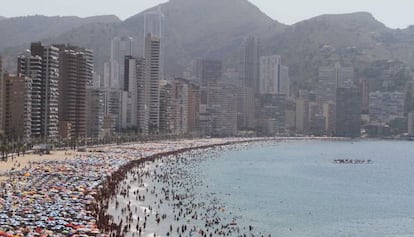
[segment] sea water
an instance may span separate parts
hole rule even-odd
[[[414,143],[397,141],[300,141],[250,145],[246,148],[224,152],[211,159],[205,159],[195,168],[204,183],[196,192],[214,193],[219,200],[225,203],[228,213],[234,216],[239,216],[238,224],[242,226],[252,225],[259,232],[266,234],[270,233],[274,236],[309,236],[321,237],[328,236],[358,236],[363,237],[394,236],[414,236]],[[334,159],[372,160],[372,164],[335,164]]]
[[[201,151],[181,156],[187,162],[176,162],[177,157],[170,157],[168,161],[164,159],[147,165],[146,169],[161,172],[161,167],[168,167],[174,180],[180,182],[169,187],[180,193],[193,195],[193,199],[182,202],[205,203],[204,209],[196,212],[206,214],[206,209],[215,209],[222,222],[218,225],[231,223],[240,228],[240,233],[253,233],[257,236],[314,237],[379,237],[414,236],[414,143],[399,141],[312,141],[262,142],[230,146]],[[166,201],[157,209],[152,211],[143,236],[166,236],[170,223],[175,227],[186,224],[191,228],[203,229],[205,224],[201,219],[195,220],[188,217],[175,221],[176,210]],[[158,191],[167,184],[156,182],[150,178],[144,180],[146,188],[134,186],[133,177],[128,177],[125,184],[133,184],[129,191],[131,198],[118,196],[116,198],[124,208],[130,203],[132,209],[145,209],[149,206],[157,206],[158,197],[151,196],[150,191],[155,187]],[[335,159],[364,160],[372,160],[369,164],[336,164]],[[108,210],[118,222],[126,217],[116,210],[113,201]],[[147,196],[146,202],[135,201],[133,192],[139,190]],[[156,212],[161,214],[166,213],[168,218],[157,225],[154,220]],[[135,228],[126,237],[138,236]],[[136,219],[138,215],[143,215],[145,211],[139,211],[131,218]],[[249,231],[249,226],[253,226],[253,231]],[[237,232],[231,236],[238,236]]]

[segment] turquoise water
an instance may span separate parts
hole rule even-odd
[[[252,145],[246,148],[224,152],[216,157],[203,160],[196,169],[205,185],[198,187],[197,192],[215,193],[216,197],[226,204],[227,211],[236,216],[243,216],[238,220],[243,226],[252,225],[257,232],[272,233],[272,236],[362,236],[414,236],[414,142],[380,141],[334,142],[318,141],[295,141]],[[372,164],[334,164],[333,159],[356,159],[373,160]]]

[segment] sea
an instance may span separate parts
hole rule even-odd
[[[289,141],[274,143],[256,144],[245,148],[221,153],[213,159],[206,159],[199,164],[198,171],[206,184],[197,191],[216,193],[217,198],[224,202],[232,215],[240,216],[240,225],[251,225],[262,233],[270,233],[274,236],[311,237],[345,237],[414,236],[414,143],[401,141]],[[372,160],[371,164],[338,164],[333,161],[337,159]]]
[[[199,153],[194,161],[175,166],[172,170],[187,171],[192,175],[185,175],[190,181],[180,182],[184,189],[196,195],[196,199],[214,199],[213,205],[220,205],[220,214],[228,223],[233,222],[242,228],[243,233],[253,233],[257,236],[313,237],[414,237],[414,143],[407,141],[348,140],[346,141],[296,140],[295,141],[261,142],[232,146],[213,152]],[[169,223],[149,226],[149,230],[154,232],[168,230]],[[334,161],[338,159],[369,161],[361,164],[339,164]],[[170,213],[171,209],[161,207],[160,212]],[[155,166],[160,167],[169,164],[160,162]],[[122,200],[123,204],[130,203],[130,200]],[[253,232],[245,228],[252,225]],[[149,199],[150,205],[154,200]],[[142,203],[140,207],[148,204]],[[188,182],[188,187],[184,186]]]

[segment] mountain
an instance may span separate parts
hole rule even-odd
[[[174,76],[181,76],[184,70],[197,58],[213,58],[222,59],[228,67],[238,68],[240,46],[244,39],[253,35],[259,37],[265,55],[278,54],[282,56],[282,63],[290,67],[290,74],[294,90],[312,88],[317,79],[318,67],[339,62],[345,66],[354,66],[357,79],[363,77],[373,80],[382,73],[388,74],[375,87],[385,89],[380,85],[389,80],[395,80],[387,88],[401,89],[403,84],[412,76],[410,65],[414,65],[414,26],[403,29],[390,29],[366,12],[332,15],[323,15],[300,22],[290,26],[282,24],[270,18],[247,0],[171,0],[168,2],[154,7],[122,21],[113,16],[105,16],[88,18],[66,17],[47,17],[41,16],[10,18],[0,21],[0,51],[3,55],[9,70],[16,67],[13,64],[17,55],[29,46],[29,42],[40,40],[46,44],[59,43],[69,43],[93,49],[95,53],[95,64],[98,72],[103,72],[103,63],[109,59],[111,39],[116,36],[130,36],[136,38],[134,55],[142,56],[144,41],[144,16],[147,12],[161,11],[165,17],[165,64],[167,75]]]
[[[14,24],[13,29],[27,29],[29,25],[37,28],[25,33],[15,32],[10,32],[9,35],[17,40],[4,39],[0,37],[0,50],[3,49],[3,54],[9,55],[16,54],[28,47],[30,41],[41,40],[46,43],[68,43],[91,48],[95,51],[97,71],[102,71],[103,64],[109,57],[110,40],[116,36],[130,36],[136,38],[136,54],[141,54],[144,43],[144,13],[161,10],[165,17],[165,52],[166,70],[171,75],[181,75],[185,67],[189,65],[192,59],[206,57],[224,59],[238,51],[241,43],[248,35],[257,35],[264,39],[270,38],[274,35],[284,31],[286,26],[271,19],[246,0],[171,0],[168,2],[147,10],[129,18],[123,22],[115,21],[98,21],[88,24],[83,24],[77,27],[62,27],[53,19],[42,17],[44,21],[56,23],[50,25],[29,23],[27,18],[19,19],[24,22],[20,25]],[[2,30],[0,22],[0,32]]]
[[[286,26],[275,21],[270,18],[263,13],[256,7],[246,0],[170,0],[170,1],[136,15],[128,19],[123,23],[124,27],[132,31],[137,30],[137,26],[143,26],[144,22],[144,13],[159,10],[165,15],[166,43],[166,63],[166,70],[173,74],[177,74],[181,72],[183,67],[188,65],[191,59],[204,57],[224,59],[235,52],[239,50],[240,45],[245,38],[250,35],[258,35],[264,38],[268,38],[283,31]],[[143,39],[143,29],[141,27],[138,39]]]
[[[6,17],[0,16],[0,21],[3,20],[8,19]]]
[[[37,16],[16,17],[4,19],[0,21],[0,50],[10,47],[14,47],[26,43],[55,37],[66,32],[81,26],[98,22],[103,23],[108,23],[121,22],[116,16],[101,16],[84,18],[74,17],[51,17],[36,15]]]
[[[344,65],[354,67],[356,71],[357,77],[365,77],[366,68],[371,67],[371,63],[378,60],[391,59],[407,63],[414,63],[414,46],[413,41],[407,42],[407,33],[404,31],[391,29],[375,19],[370,13],[362,12],[358,13],[331,15],[324,15],[300,22],[286,29],[284,33],[277,35],[265,44],[267,52],[280,54],[284,63],[290,66],[291,77],[293,80],[293,87],[302,87],[311,89],[317,78],[318,67],[325,65],[332,65],[336,62],[340,62]]]

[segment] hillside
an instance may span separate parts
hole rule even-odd
[[[36,41],[54,37],[84,25],[98,22],[103,23],[112,23],[120,21],[116,16],[99,16],[86,18],[72,17],[49,17],[37,15],[35,16],[17,17],[4,19],[0,21],[0,50],[10,47],[14,47],[32,41]]]
[[[363,77],[375,80],[373,76],[383,72],[389,76],[379,79],[382,81],[393,80],[391,88],[401,89],[410,76],[411,65],[414,65],[414,26],[401,30],[390,29],[373,17],[370,13],[362,12],[333,15],[323,15],[288,26],[281,24],[270,18],[246,0],[170,0],[170,1],[140,13],[123,21],[113,16],[105,16],[88,18],[68,17],[47,17],[41,16],[8,18],[0,22],[0,53],[4,55],[6,67],[11,71],[14,67],[15,59],[18,54],[28,47],[30,42],[40,40],[46,43],[69,43],[94,49],[97,72],[102,72],[104,63],[109,57],[111,39],[116,36],[130,36],[136,38],[134,54],[141,56],[144,44],[144,13],[159,10],[165,15],[165,62],[167,76],[180,76],[192,60],[199,58],[221,58],[229,66],[237,68],[239,63],[239,51],[241,43],[247,37],[252,35],[259,36],[264,54],[280,54],[284,64],[289,66],[294,91],[303,88],[311,89],[317,79],[317,68],[324,65],[332,65],[337,62],[355,67],[356,79]],[[396,63],[383,63],[389,60]],[[377,83],[377,88],[383,88]]]
[[[377,60],[391,59],[407,63],[414,62],[412,54],[414,48],[414,44],[405,42],[404,32],[387,28],[385,25],[375,19],[371,14],[364,12],[357,13],[333,15],[324,15],[300,22],[288,28],[283,34],[279,34],[269,41],[264,44],[268,52],[281,54],[285,64],[289,65],[294,88],[302,87],[311,89],[317,77],[318,67],[325,65],[332,65],[336,62],[340,62],[344,65],[353,66],[356,70],[357,77],[365,77],[364,70]]]
[[[241,43],[248,35],[258,35],[264,38],[269,38],[275,34],[282,32],[286,26],[274,21],[263,13],[256,7],[246,0],[171,0],[170,2],[160,5],[159,8],[165,16],[166,30],[166,61],[175,63],[167,65],[167,71],[173,74],[178,74],[185,65],[186,67],[191,59],[204,57],[215,58],[225,58],[238,50]],[[132,31],[143,24],[143,18],[145,11],[126,20],[123,24],[126,28]],[[147,10],[148,11],[156,11],[158,7]],[[138,39],[143,39],[143,35],[139,35]]]
[[[257,8],[246,0],[172,0],[146,11],[161,10],[165,16],[165,48],[166,71],[171,75],[181,75],[184,68],[188,66],[192,59],[202,57],[221,58],[225,59],[229,55],[238,52],[240,44],[248,35],[257,35],[263,38],[269,38],[283,31],[287,27],[268,17]],[[100,21],[75,27],[60,27],[58,22],[48,27],[50,31],[44,28],[34,29],[29,33],[10,32],[10,36],[19,40],[7,40],[0,38],[0,42],[4,42],[8,48],[3,51],[6,56],[15,54],[27,47],[30,41],[41,40],[47,43],[69,43],[94,49],[95,51],[97,69],[102,71],[102,65],[109,57],[110,40],[116,36],[133,36],[136,40],[136,54],[140,53],[144,44],[143,26],[144,24],[144,11],[122,22],[112,21],[104,22]],[[22,26],[15,26],[16,29],[26,28],[29,23],[25,22]],[[45,17],[41,18],[47,22],[55,20]],[[40,30],[37,35],[32,33]],[[5,47],[0,44],[0,50]],[[53,29],[60,29],[59,33]],[[20,21],[29,20],[24,18]]]

